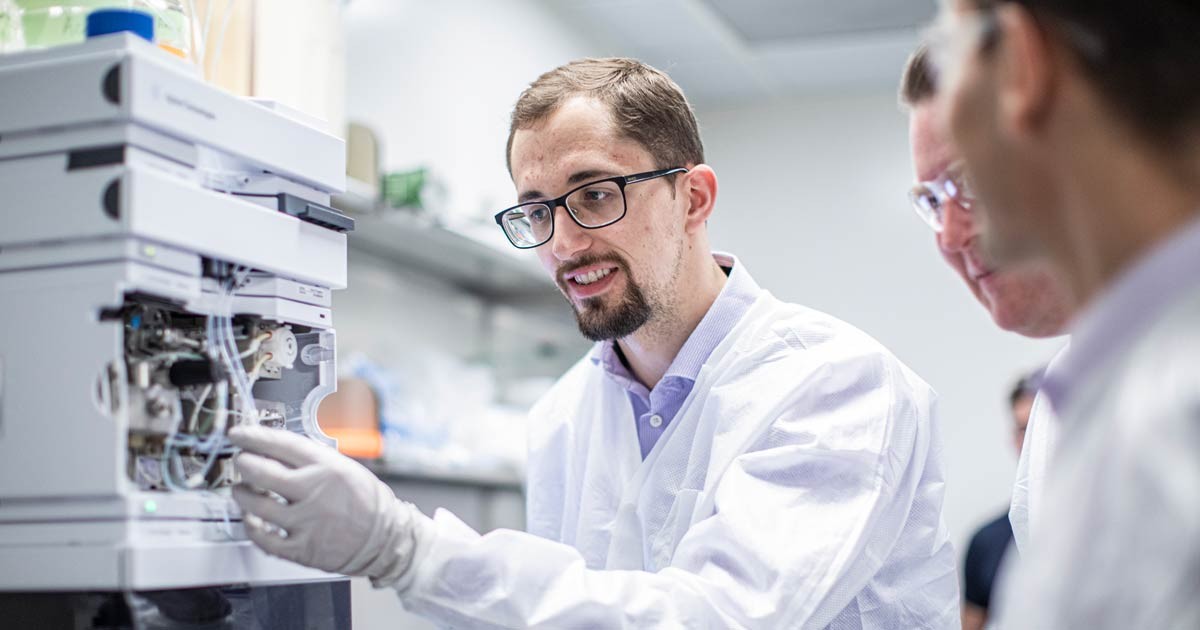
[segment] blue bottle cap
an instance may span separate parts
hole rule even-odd
[[[154,42],[154,21],[152,15],[141,11],[121,9],[103,9],[93,11],[87,16],[86,25],[86,34],[88,38],[119,32],[130,32],[137,35],[150,42]]]

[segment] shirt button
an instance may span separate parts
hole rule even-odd
[[[655,414],[649,418],[649,423],[651,427],[655,428],[659,428],[663,423],[663,419],[661,415]]]

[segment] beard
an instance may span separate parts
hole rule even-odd
[[[653,310],[639,287],[628,281],[626,287],[617,304],[611,308],[604,306],[603,297],[588,298],[584,300],[585,311],[572,304],[581,334],[591,341],[600,341],[624,338],[634,333],[650,320]]]
[[[584,337],[593,342],[623,338],[632,334],[648,322],[654,314],[655,310],[645,293],[634,281],[630,273],[628,263],[615,255],[582,259],[574,264],[575,268],[598,263],[605,262],[617,265],[625,277],[625,289],[613,305],[606,305],[606,299],[611,300],[612,296],[604,295],[584,299],[579,307],[569,300],[575,315],[580,332]],[[560,273],[559,284],[565,285]],[[569,293],[563,288],[564,295]]]

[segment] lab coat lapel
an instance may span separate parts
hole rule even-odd
[[[605,567],[618,519],[619,509],[628,487],[624,482],[634,476],[642,464],[634,417],[626,392],[620,385],[604,375],[602,370],[597,369],[592,372],[590,386],[601,392],[600,403],[580,411],[587,415],[579,419],[588,430],[580,435],[586,439],[585,457],[577,459],[572,467],[581,477],[579,503],[577,509],[575,541],[591,567]]]
[[[607,567],[611,569],[653,570],[668,564],[675,547],[694,519],[694,512],[701,493],[701,487],[685,487],[685,481],[695,476],[697,467],[707,468],[713,443],[712,426],[698,426],[712,389],[728,367],[729,359],[743,338],[753,336],[748,332],[758,327],[774,299],[764,291],[742,320],[714,350],[700,370],[695,384],[664,433],[624,486],[609,546]],[[635,448],[637,440],[634,430]]]

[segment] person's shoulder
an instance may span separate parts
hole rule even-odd
[[[742,333],[733,357],[721,371],[719,384],[712,390],[740,395],[754,391],[758,398],[773,400],[777,408],[776,423],[802,422],[811,427],[809,416],[821,410],[827,411],[844,407],[848,411],[830,415],[834,419],[831,429],[843,434],[872,435],[878,437],[876,448],[905,450],[918,427],[926,425],[934,415],[936,395],[930,387],[880,343],[859,329],[833,316],[805,306],[775,301],[756,314],[756,322]]]
[[[1006,511],[984,525],[977,531],[976,536],[980,536],[1002,538],[1006,539],[1012,536],[1012,530],[1009,515]]]
[[[749,363],[759,365],[766,369],[792,370],[799,364],[823,366],[825,370],[852,367],[851,373],[864,377],[870,374],[910,389],[928,390],[928,386],[881,343],[857,327],[841,319],[813,308],[770,298],[773,303],[769,311],[746,339],[741,340],[743,358]]]
[[[770,429],[760,431],[766,437],[755,445],[774,444],[785,436],[823,436],[817,441],[824,445],[838,444],[860,453],[876,453],[884,482],[891,483],[901,478],[915,456],[923,462],[929,458],[920,451],[937,433],[927,430],[934,418],[935,396],[931,388],[874,338],[842,320],[809,307],[777,301],[757,313],[754,325],[746,328],[738,342],[741,347],[721,370],[720,379],[711,389],[716,398],[731,397],[729,424],[741,424],[749,409],[759,409],[759,420],[770,424]]]
[[[562,376],[532,406],[527,416],[528,420],[526,438],[529,451],[530,465],[539,458],[538,453],[561,452],[568,447],[572,433],[569,422],[575,416],[585,390],[589,387],[593,374],[602,368],[594,364],[589,351]]]
[[[563,405],[571,405],[577,403],[588,385],[603,369],[593,359],[594,349],[587,353],[572,365],[538,400],[532,407],[531,412],[535,417],[541,415]]]
[[[1141,447],[1146,440],[1155,441],[1181,429],[1188,430],[1192,422],[1200,418],[1200,291],[1178,301],[1161,316],[1135,344],[1134,348],[1125,356],[1120,376],[1117,406],[1137,408],[1142,419],[1137,423],[1122,423],[1120,428],[1130,447]]]
[[[892,356],[883,345],[862,330],[839,318],[816,309],[799,304],[783,302],[773,298],[773,307],[767,317],[764,332],[768,335],[786,343],[787,347],[794,350],[814,350],[826,346],[834,346],[847,349],[856,349],[861,352]]]
[[[978,528],[972,536],[968,549],[976,553],[986,550],[1001,550],[1006,549],[1013,536],[1011,525],[1008,514],[1006,513],[1000,515]]]

